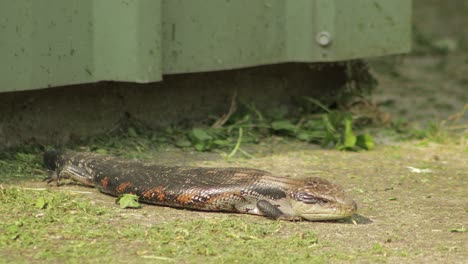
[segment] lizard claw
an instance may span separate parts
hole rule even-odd
[[[44,180],[43,178],[43,182],[47,182],[45,183],[49,184],[53,182],[56,182],[56,185],[59,186],[60,184],[60,178],[59,172],[55,171],[48,171],[48,178],[47,176]]]

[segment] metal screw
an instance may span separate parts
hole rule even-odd
[[[329,45],[330,45],[331,41],[331,34],[329,32],[325,31],[322,31],[317,34],[316,39],[317,42],[320,46],[325,47]]]

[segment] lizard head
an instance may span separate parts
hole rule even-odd
[[[60,151],[54,150],[49,150],[44,153],[43,158],[44,166],[49,170],[56,170],[59,157],[61,153]]]
[[[291,204],[295,215],[308,220],[329,220],[345,218],[351,216],[357,212],[357,206],[353,199],[345,193],[342,187],[327,180],[315,177],[306,179],[303,185],[295,188],[290,192]]]

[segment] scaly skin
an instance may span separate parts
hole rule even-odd
[[[163,166],[151,163],[138,162],[91,153],[49,151],[44,154],[44,161],[47,168],[56,172],[47,182],[51,182],[66,178],[97,188],[102,192],[116,197],[126,193],[138,195],[140,201],[145,203],[198,210],[234,212],[261,215],[276,219],[297,220],[301,219],[314,220],[325,220],[345,218],[354,214],[357,209],[356,203],[348,196],[344,192],[342,188],[324,179],[315,177],[311,178],[298,179],[276,176],[266,171],[244,168],[218,168]]]

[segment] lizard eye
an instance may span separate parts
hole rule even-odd
[[[300,201],[306,204],[323,204],[328,203],[328,200],[322,198],[316,197],[309,193],[305,192],[299,192],[293,197],[298,201]]]

